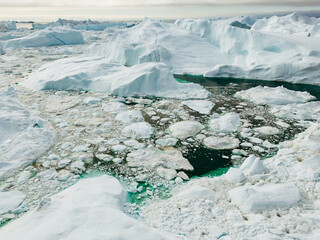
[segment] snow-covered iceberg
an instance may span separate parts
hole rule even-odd
[[[120,28],[124,28],[128,26],[128,24],[123,22],[102,22],[90,20],[76,21],[78,20],[71,20],[61,19],[59,18],[56,22],[46,23],[33,23],[32,25],[33,29],[44,29],[50,27],[62,27],[62,26],[71,28],[76,30],[95,31],[102,31],[106,29],[107,28],[115,28],[113,27]]]
[[[40,31],[37,31],[27,36],[19,38],[7,40],[0,43],[0,46],[4,48],[10,48],[14,49],[21,48],[40,47],[44,47],[62,45],[83,44],[84,42],[81,32],[66,28],[56,28],[52,29],[48,28]]]
[[[185,20],[178,20],[175,24],[196,34],[200,37],[207,40],[217,47],[220,55],[228,56],[228,60],[226,63],[224,58],[216,65],[211,65],[212,70],[204,73],[206,77],[224,77],[254,79],[271,80],[278,80],[299,83],[310,83],[319,85],[320,49],[318,37],[297,36],[289,35],[282,31],[281,33],[258,31],[260,30],[253,30],[258,24],[259,20],[253,25],[252,29],[248,29],[236,27],[213,20],[187,19]],[[317,28],[314,22],[310,20],[308,24],[310,28]],[[290,28],[294,28],[296,25],[288,23]]]
[[[14,30],[16,30],[16,22],[14,21],[1,21],[0,24],[0,32],[4,32]]]
[[[141,23],[131,28],[117,32],[109,43],[99,44],[93,46],[89,49],[89,53],[95,55],[102,55],[107,57],[111,60],[115,60],[125,65],[131,66],[137,64],[147,62],[162,62],[167,64],[172,68],[174,73],[179,74],[187,73],[194,75],[200,75],[210,70],[214,66],[220,63],[227,63],[228,56],[219,53],[219,49],[215,46],[206,40],[173,24],[171,24],[160,21],[148,19],[144,19]]]
[[[0,92],[1,103],[0,108],[0,180],[10,176],[20,169],[29,165],[34,162],[47,151],[48,151],[53,144],[55,139],[55,134],[49,124],[38,118],[32,116],[25,106],[18,102],[14,89],[10,88],[7,90]]]
[[[138,64],[131,67],[127,67],[115,62],[109,62],[108,58],[92,56],[82,56],[63,59],[43,65],[36,73],[22,83],[26,87],[38,90],[46,90],[50,89],[63,90],[89,90],[106,92],[122,96],[146,95],[153,96],[177,98],[185,99],[192,98],[205,98],[209,96],[209,92],[197,84],[189,83],[180,83],[175,80],[170,69],[167,65],[160,63],[148,63]]]
[[[92,46],[89,51],[92,55],[102,55],[129,66],[144,62],[163,62],[169,65],[175,74],[205,75],[207,77],[223,77],[286,81],[290,82],[319,84],[320,74],[318,70],[320,66],[320,48],[317,37],[297,36],[286,34],[270,33],[251,29],[249,25],[258,23],[248,20],[248,24],[237,21],[226,21],[211,19],[192,19],[178,20],[173,24],[153,20],[145,19],[137,26],[117,32],[109,43],[99,44]],[[310,27],[317,28],[315,22],[309,21]]]
[[[4,227],[0,231],[0,238],[8,240],[27,240],[36,239],[43,240],[66,239],[72,240],[79,239],[122,239],[126,240],[133,239],[146,239],[163,240],[168,239],[158,232],[147,227],[125,214],[121,209],[127,194],[117,179],[109,176],[103,176],[98,178],[94,178],[84,179],[67,189],[49,198],[44,199],[37,207],[15,221]]]

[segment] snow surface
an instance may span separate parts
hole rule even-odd
[[[247,90],[243,90],[236,93],[234,96],[260,105],[282,105],[294,103],[304,103],[311,100],[313,100],[316,98],[306,91],[303,92],[290,90],[281,86],[277,87],[257,86],[258,87],[251,88]]]
[[[0,109],[1,114],[0,117],[0,180],[10,176],[22,168],[31,164],[51,148],[55,140],[55,134],[50,125],[43,120],[31,115],[26,106],[22,105],[17,99],[16,94],[12,87],[6,90],[0,91],[1,104]]]
[[[35,32],[27,36],[19,38],[7,40],[8,41],[2,41],[0,44],[1,47],[15,49],[19,48],[42,47],[55,46],[60,45],[83,44],[84,42],[81,32],[73,30],[66,28],[57,28],[53,29],[47,29]]]
[[[211,94],[198,84],[179,83],[173,78],[171,70],[165,64],[157,63],[148,63],[140,64],[130,67],[126,67],[118,63],[110,62],[106,57],[86,56],[74,57],[58,60],[52,63],[45,64],[34,74],[22,83],[25,86],[32,89],[41,90],[55,89],[58,90],[88,90],[112,93],[116,95],[125,96],[144,95],[185,99],[192,98],[206,98]]]
[[[37,239],[42,240],[67,239],[71,240],[76,239],[106,239],[110,240],[115,239],[150,239],[161,240],[168,239],[158,232],[147,227],[125,214],[121,208],[126,199],[126,193],[117,179],[109,176],[103,176],[98,178],[93,178],[80,180],[78,183],[51,197],[43,200],[38,206],[17,220],[1,229],[0,234],[0,239],[15,240],[23,239],[26,240]]]
[[[126,137],[136,139],[146,139],[151,137],[154,132],[154,129],[149,123],[145,122],[137,122],[129,125],[124,128],[123,127],[122,134]]]

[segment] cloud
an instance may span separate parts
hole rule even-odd
[[[320,0],[89,0],[45,0],[47,1],[39,0],[0,0],[0,6],[20,6],[18,7],[26,6],[57,6],[61,7],[66,6],[80,7],[82,6],[91,7],[95,7],[99,6],[103,7],[118,6],[130,6],[153,5],[202,5],[206,4],[211,5],[261,5],[259,4],[268,5],[280,5],[307,6],[320,5]]]

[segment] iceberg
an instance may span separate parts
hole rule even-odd
[[[5,32],[9,31],[16,30],[16,22],[14,21],[0,21],[0,32]]]
[[[71,20],[61,19],[60,18],[55,22],[47,23],[43,24],[39,23],[33,23],[32,26],[33,29],[37,29],[41,30],[50,27],[48,28],[61,27],[66,27],[77,30],[92,31],[102,31],[106,29],[107,28],[123,28],[130,27],[131,25],[121,22],[102,22],[90,20],[79,21],[75,20]]]
[[[84,90],[105,92],[121,96],[153,96],[185,99],[194,98],[206,98],[211,94],[198,84],[188,83],[180,83],[175,80],[169,67],[162,63],[148,63],[138,64],[131,67],[127,67],[115,62],[110,62],[107,58],[99,56],[81,56],[62,59],[44,65],[31,76],[21,83],[23,86],[37,90]]]
[[[278,30],[282,33],[277,33],[273,31],[267,32],[258,30],[259,19],[254,23],[251,29],[231,26],[230,24],[221,24],[221,21],[196,19],[177,20],[175,24],[180,27],[198,35],[200,37],[207,40],[217,47],[219,55],[225,55],[218,64],[210,66],[213,68],[205,73],[199,73],[207,77],[252,79],[271,80],[299,83],[320,84],[319,80],[320,54],[320,48],[317,37],[297,36],[286,34],[284,30]],[[317,20],[312,19],[307,22],[309,28],[318,28],[316,24]],[[284,24],[284,28],[290,25],[289,28],[295,28],[296,24]],[[305,35],[305,28],[296,31],[303,31]],[[305,20],[310,17],[304,16]],[[285,16],[278,18],[287,18]],[[299,21],[303,21],[302,17]]]
[[[1,103],[0,110],[0,181],[12,175],[21,169],[32,164],[40,157],[49,150],[54,143],[55,139],[55,134],[50,124],[38,118],[32,116],[25,106],[20,103],[17,99],[17,97],[12,87],[8,89],[0,92]]]
[[[4,48],[10,48],[14,49],[21,48],[44,47],[52,46],[65,45],[79,44],[83,44],[84,42],[81,32],[66,28],[56,28],[52,29],[48,28],[40,31],[37,31],[29,35],[24,37],[7,40],[0,43],[0,46]]]
[[[90,178],[81,180],[76,184],[49,198],[42,200],[38,206],[21,217],[0,230],[0,238],[8,240],[27,240],[36,239],[43,240],[66,239],[72,240],[81,239],[122,239],[126,240],[133,239],[146,239],[162,240],[169,239],[160,233],[143,225],[143,224],[125,214],[122,210],[123,205],[126,199],[126,192],[123,188],[118,180],[113,177],[105,175],[97,178]]]

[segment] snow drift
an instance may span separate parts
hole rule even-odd
[[[48,28],[40,31],[35,32],[27,36],[15,39],[13,39],[1,42],[1,46],[4,48],[10,48],[14,49],[21,48],[40,47],[44,47],[60,45],[83,44],[84,42],[81,32],[66,28],[58,28],[52,29]]]
[[[21,84],[27,87],[38,90],[46,90],[50,89],[63,90],[89,90],[106,92],[122,96],[146,95],[163,97],[180,98],[184,99],[189,98],[205,98],[209,96],[209,93],[199,85],[195,84],[180,83],[175,80],[169,67],[161,63],[150,63],[138,64],[131,67],[127,67],[114,62],[110,63],[108,59],[103,57],[82,56],[63,59],[44,65],[33,75]]]
[[[47,151],[48,151],[53,144],[54,143],[55,135],[49,124],[40,119],[31,116],[30,112],[22,104],[18,102],[17,97],[13,89],[9,88],[8,90],[0,92],[1,103],[0,108],[1,115],[0,116],[0,181],[10,176],[20,169],[29,165],[35,161]]]
[[[142,224],[126,215],[121,209],[122,205],[125,201],[126,193],[117,179],[109,176],[104,176],[97,178],[93,178],[81,180],[77,183],[69,188],[49,198],[42,201],[37,208],[30,211],[20,218],[0,230],[0,239],[17,240],[22,239],[27,240],[36,239],[43,240],[66,239],[72,240],[79,239],[104,239],[108,240],[115,239],[146,239],[163,240],[168,239],[154,230],[148,228]]]

